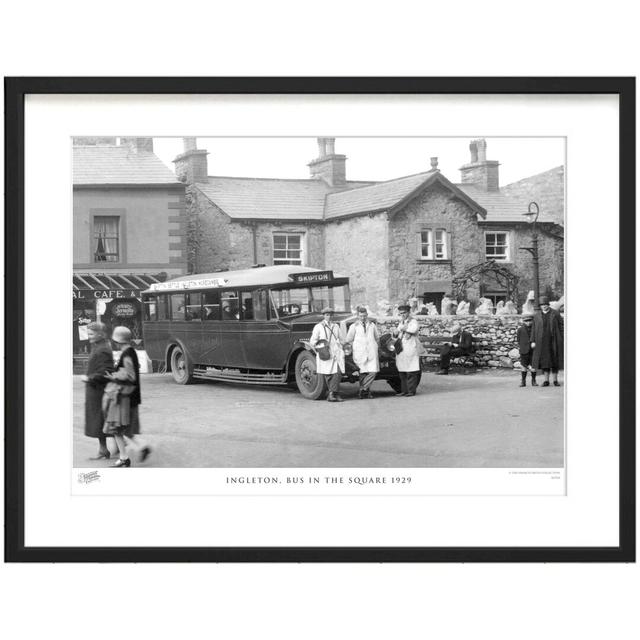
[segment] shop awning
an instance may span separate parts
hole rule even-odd
[[[431,280],[429,281],[418,281],[416,284],[416,295],[421,295],[425,293],[449,293],[452,289],[452,280]]]
[[[135,274],[79,273],[73,274],[73,291],[91,291],[110,292],[114,291],[127,292],[131,295],[149,288],[151,284],[166,281],[166,274]]]

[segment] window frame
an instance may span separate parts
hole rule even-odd
[[[279,265],[306,266],[307,251],[306,250],[306,231],[292,231],[280,230],[272,232],[272,263],[274,266]],[[277,236],[284,236],[286,239],[285,249],[284,250],[287,255],[290,251],[289,246],[289,237],[295,236],[299,238],[300,242],[300,262],[292,262],[287,258],[282,259],[275,257],[276,248],[275,245],[275,240]],[[278,251],[282,251],[280,248]]]
[[[503,262],[510,263],[512,262],[512,236],[511,232],[503,229],[501,230],[488,230],[484,229],[485,247],[485,260],[492,260],[503,263]],[[490,256],[488,253],[488,236],[491,235],[497,236],[499,234],[504,234],[506,242],[505,246],[506,250],[506,257],[502,258],[495,255]],[[492,245],[498,249],[497,238],[496,240],[496,244]]]
[[[419,225],[417,229],[418,239],[418,262],[446,262],[451,261],[451,234],[450,225],[441,223],[432,223],[428,224]],[[442,244],[442,255],[438,256],[437,246]],[[424,242],[423,234],[427,234],[428,242]],[[429,247],[426,255],[424,252],[425,245]],[[438,241],[438,234],[441,234],[441,242]]]
[[[106,212],[94,212],[91,217],[91,243],[90,248],[92,264],[116,264],[121,263],[123,259],[122,242],[122,217],[120,213]],[[108,237],[103,238],[106,240],[115,240],[116,246],[116,253],[104,253],[101,255],[110,256],[116,256],[113,260],[106,259],[102,260],[97,259],[98,254],[96,244],[96,223],[102,219],[115,220],[116,225],[116,238]]]

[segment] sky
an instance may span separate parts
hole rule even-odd
[[[431,169],[430,157],[438,157],[438,168],[453,183],[461,182],[459,168],[470,161],[469,143],[474,137],[443,138],[423,137],[402,138],[398,137],[342,137],[335,140],[335,152],[347,156],[346,167],[347,179],[381,181],[422,172]],[[266,137],[258,138],[226,137],[210,138],[197,138],[198,148],[208,150],[208,175],[277,178],[309,178],[308,163],[319,155],[316,137]],[[565,139],[561,137],[531,137],[525,138],[487,137],[487,160],[498,160],[500,164],[500,185],[502,186],[565,164]],[[154,152],[173,171],[173,160],[183,149],[182,138],[154,138]]]

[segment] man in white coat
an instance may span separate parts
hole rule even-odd
[[[322,310],[323,320],[314,326],[309,344],[316,349],[316,369],[318,374],[324,377],[329,390],[328,402],[343,402],[339,394],[339,385],[345,369],[343,343],[340,326],[332,321],[333,309],[327,307]]]
[[[352,344],[354,361],[360,372],[359,385],[359,398],[374,398],[370,388],[379,370],[378,350],[379,334],[375,322],[368,319],[368,313],[365,307],[359,306],[357,310],[358,318],[351,326],[347,334],[347,343]]]
[[[420,364],[419,355],[421,350],[421,346],[418,335],[419,329],[419,325],[417,321],[410,316],[410,309],[409,305],[400,305],[398,308],[401,318],[400,322],[394,334],[398,335],[401,340],[402,348],[401,352],[396,354],[396,365],[399,373],[401,384],[401,391],[396,395],[403,396],[415,396],[420,374]]]

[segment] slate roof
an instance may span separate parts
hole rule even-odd
[[[284,219],[323,220],[325,196],[331,189],[321,180],[302,179],[296,180],[231,177],[216,177],[208,177],[208,183],[197,183],[197,187],[215,204],[231,218],[256,219]]]
[[[454,184],[439,172],[429,171],[382,182],[351,181],[339,189],[332,188],[323,181],[314,179],[278,179],[210,176],[207,183],[196,183],[202,193],[230,217],[235,219],[274,220],[300,220],[325,221],[377,211],[392,211],[402,206],[418,192],[436,182],[440,183],[450,190],[478,213],[482,222],[526,223],[523,213],[527,210],[528,202],[521,198],[507,195],[501,192],[488,192],[472,184]],[[554,221],[542,210],[539,222],[550,222]]]
[[[114,146],[73,146],[73,184],[77,186],[88,185],[131,185],[140,184],[177,185],[182,183],[178,181],[175,175],[155,154],[147,152],[134,152],[128,145]]]
[[[482,206],[477,204],[470,199],[438,171],[428,171],[359,188],[328,195],[325,216],[327,220],[356,214],[382,210],[392,210],[402,205],[418,191],[432,184],[437,182],[450,189],[464,200],[484,218],[485,212]]]
[[[482,206],[487,211],[487,215],[483,222],[518,222],[522,223],[527,221],[523,214],[528,210],[528,201],[515,197],[506,195],[499,191],[486,191],[472,184],[457,184],[456,186],[473,200]],[[554,222],[554,219],[541,210],[538,222]]]

